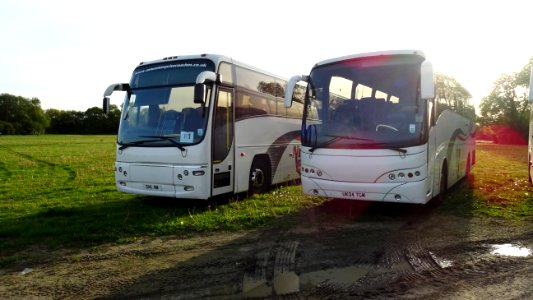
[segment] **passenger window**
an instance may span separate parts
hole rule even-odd
[[[233,138],[233,128],[232,99],[232,93],[229,91],[219,90],[217,104],[215,112],[214,125],[214,142],[213,161],[216,163],[223,161],[228,154],[232,144]]]
[[[219,70],[219,74],[221,75],[222,83],[233,85],[233,71],[232,66],[227,63],[221,63]]]
[[[388,94],[383,92],[379,90],[377,90],[375,94],[375,98],[379,98],[386,99],[388,98]]]
[[[356,99],[360,99],[365,98],[372,97],[372,88],[362,84],[358,84],[356,88],[355,97]]]
[[[331,79],[329,89],[330,93],[349,99],[351,98],[351,91],[353,82],[350,80],[346,79],[342,77],[333,76]]]

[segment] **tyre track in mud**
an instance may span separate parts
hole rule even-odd
[[[305,228],[293,228],[282,233],[277,233],[278,238],[275,245],[256,254],[255,267],[244,274],[242,296],[246,298],[263,297],[284,297],[295,296],[316,297],[329,297],[339,292],[350,290],[362,281],[376,275],[381,281],[387,276],[396,278],[405,273],[414,274],[423,270],[440,268],[430,254],[421,247],[409,249],[402,251],[391,250],[392,246],[388,248],[382,246],[378,239],[372,238],[382,236],[390,236],[389,230],[399,230],[407,224],[414,224],[417,216],[411,216],[405,220],[384,224],[380,221],[354,223],[342,216],[330,222],[319,222]],[[304,219],[320,220],[320,216],[315,215],[310,218],[299,216]]]
[[[425,271],[434,274],[440,274],[442,269],[428,250],[422,248],[419,244],[406,248],[398,250],[392,248],[361,252],[331,245],[315,245],[311,253],[305,253],[309,248],[299,248],[299,254],[295,253],[295,245],[305,244],[304,240],[282,242],[268,250],[257,254],[256,267],[252,272],[245,273],[243,281],[243,296],[247,298],[277,296],[285,297],[290,295],[311,298],[333,297],[337,295],[363,290],[371,285],[373,289],[386,282],[392,282],[401,278],[405,280],[418,280]],[[307,256],[312,260],[321,260],[318,264],[300,258]],[[279,260],[278,257],[291,257],[287,260]],[[268,271],[273,269],[281,271],[276,272]],[[354,244],[348,243],[350,249]],[[273,255],[277,259],[270,259]]]
[[[115,245],[68,255],[63,259],[56,259],[22,278],[28,282],[15,284],[3,293],[14,298],[42,297],[69,299],[78,298],[93,299],[194,299],[198,298],[221,299],[249,298],[254,299],[352,299],[431,298],[439,299],[472,298],[481,295],[504,299],[526,299],[533,293],[530,286],[533,258],[508,258],[490,254],[492,244],[520,242],[529,248],[533,247],[533,233],[530,228],[520,229],[504,228],[505,223],[479,222],[472,219],[437,216],[430,211],[418,214],[406,212],[394,213],[378,210],[361,219],[355,218],[349,213],[324,213],[322,208],[310,208],[284,219],[281,226],[271,226],[257,230],[237,233],[219,233],[200,237],[159,239],[147,240],[125,245]],[[22,277],[14,275],[0,285],[8,286]]]
[[[447,299],[469,298],[484,299],[527,299],[533,292],[531,285],[531,279],[529,275],[533,271],[531,259],[507,259],[495,258],[483,260],[466,262],[448,268],[427,270],[417,273],[403,274],[396,279],[385,284],[376,282],[373,284],[360,286],[356,289],[341,291],[337,295],[339,299],[346,297],[381,299],[402,298]],[[507,284],[512,284],[512,292],[505,288]],[[515,277],[522,277],[518,282],[512,282]],[[493,286],[499,286],[495,293]]]
[[[499,257],[489,253],[489,246],[502,242],[502,238],[488,239],[479,239],[475,233],[472,241],[468,235],[456,236],[451,231],[441,242],[438,229],[433,232],[425,228],[440,223],[439,219],[432,221],[431,212],[425,208],[411,215],[395,217],[385,223],[380,216],[375,221],[340,224],[337,220],[330,224],[324,223],[307,228],[307,233],[299,228],[280,233],[275,245],[256,254],[255,269],[244,274],[242,296],[246,298],[278,298],[282,299],[301,298],[317,299],[372,298],[382,299],[397,298],[463,298],[473,292],[495,285],[497,290],[483,293],[488,296],[501,298],[500,290],[504,292],[504,299],[525,298],[532,293],[530,274],[532,259]],[[281,275],[268,271],[278,267],[278,260],[271,258],[281,256],[284,248],[291,248],[290,257],[296,258],[288,264],[293,267]],[[505,242],[521,241],[533,247],[533,235],[529,232],[509,238]],[[285,280],[284,289],[280,289],[277,276]],[[450,222],[460,232],[462,224],[454,224],[455,218]],[[513,287],[512,291],[506,291],[505,281]],[[480,232],[479,237],[484,236],[485,232]]]
[[[181,249],[174,249],[172,254],[158,255],[157,260],[166,259],[173,262],[168,267],[149,274],[127,285],[112,289],[110,293],[100,299],[130,299],[135,298],[158,299],[162,297],[173,298],[182,298],[193,299],[206,297],[210,299],[231,299],[235,295],[239,295],[242,289],[242,280],[244,271],[249,269],[255,253],[273,245],[270,241],[264,242],[259,242],[256,235],[248,233],[234,238],[235,234],[222,234],[210,237],[216,240],[228,241],[222,245],[218,242],[204,241],[191,244]],[[180,257],[181,262],[174,261],[176,257]],[[183,255],[188,252],[188,256],[185,260]]]

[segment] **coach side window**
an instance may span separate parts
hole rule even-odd
[[[218,93],[217,106],[216,106],[214,122],[214,146],[213,161],[218,162],[222,161],[228,154],[232,144],[233,138],[233,118],[232,107],[233,105],[232,94],[228,91],[220,89]]]

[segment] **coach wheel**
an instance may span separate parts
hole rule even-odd
[[[270,185],[270,174],[268,166],[265,161],[266,160],[260,159],[254,159],[250,172],[249,181],[249,188],[251,193],[263,193],[267,191]]]

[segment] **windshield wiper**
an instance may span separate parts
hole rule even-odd
[[[149,142],[153,142],[156,140],[139,140],[141,141],[129,142],[131,143],[122,144],[119,148],[119,150],[122,150],[128,147],[133,146],[140,145]]]
[[[160,136],[154,135],[152,136],[141,136],[139,137],[146,138],[158,138],[162,140],[166,140],[169,141],[178,147],[181,151],[185,151],[185,149],[180,143],[173,139],[173,137],[165,136]]]
[[[179,143],[170,137],[164,136],[141,136],[139,137],[146,138],[156,138],[169,141],[178,147],[181,151],[185,151],[185,148]],[[128,147],[133,146],[140,145],[146,143],[154,142],[158,140],[142,140],[129,143],[121,145],[118,150],[122,150]]]
[[[400,153],[405,154],[407,153],[407,150],[402,148],[396,147],[388,147],[385,149],[387,149],[400,152]]]

